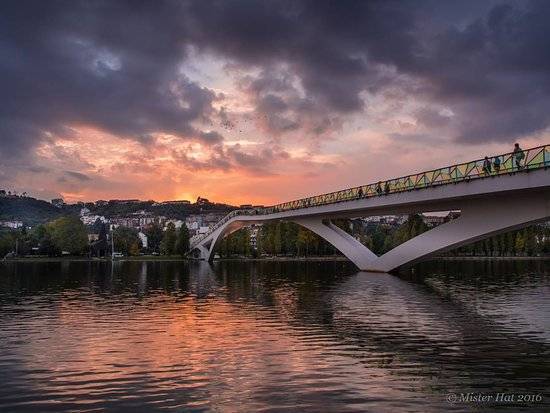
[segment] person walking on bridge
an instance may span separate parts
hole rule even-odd
[[[496,156],[494,159],[493,164],[494,170],[497,175],[500,171],[500,169],[501,163],[500,156]]]
[[[381,195],[382,193],[381,181],[380,180],[377,184],[375,189],[378,195]]]
[[[389,183],[390,182],[386,181],[384,187],[384,192],[386,195],[390,193],[390,188]]]
[[[522,168],[522,162],[525,157],[525,155],[523,151],[520,147],[518,143],[515,143],[514,148],[513,155],[515,162],[515,166],[516,166],[518,170]]]
[[[491,162],[487,156],[485,156],[482,169],[484,174],[489,175],[491,174],[492,170],[492,166]]]

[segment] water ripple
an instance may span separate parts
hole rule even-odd
[[[550,282],[548,269],[540,264],[426,264],[403,276],[357,273],[346,263],[220,263],[213,267],[203,263],[152,262],[100,263],[8,263],[0,267],[0,411],[12,412],[189,411],[362,411],[393,412],[470,411],[481,408],[485,411],[544,411],[548,408],[550,367]],[[446,394],[463,392],[494,393],[543,393],[543,403],[474,405],[466,403],[448,404]]]

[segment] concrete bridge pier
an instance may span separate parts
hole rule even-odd
[[[541,193],[521,194],[510,193],[504,196],[471,200],[461,205],[461,213],[460,217],[417,236],[409,240],[380,256],[376,255],[352,236],[330,222],[324,221],[320,218],[306,218],[293,221],[309,229],[330,243],[349,259],[362,271],[377,272],[388,272],[396,269],[404,265],[410,265],[432,255],[495,235],[526,226],[532,223],[546,219],[550,216],[550,204],[549,195]]]
[[[316,217],[311,217],[292,220],[296,223],[312,231],[331,244],[355,264],[359,269],[364,270],[368,269],[372,266],[372,262],[379,257],[362,244],[355,238],[337,226],[333,224],[330,220],[324,221],[320,218]]]
[[[417,236],[403,243],[369,263],[372,270],[389,272],[405,265],[410,265],[435,254],[455,248],[495,235],[524,227],[538,221],[542,221],[550,217],[550,197],[548,193],[512,193],[505,195],[482,198],[465,202],[461,206],[461,213],[460,217]]]

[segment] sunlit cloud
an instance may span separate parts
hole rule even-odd
[[[454,6],[452,13],[445,13],[446,5],[434,10],[430,1],[396,7],[389,2],[296,2],[289,11],[276,2],[158,2],[155,8],[132,9],[131,20],[126,3],[84,5],[80,2],[31,4],[13,3],[5,8],[9,20],[0,50],[3,54],[0,83],[5,98],[0,109],[0,185],[42,197],[64,196],[68,201],[118,198],[171,199],[203,197],[230,203],[269,203],[361,184],[510,150],[516,140],[526,147],[545,143],[549,136],[550,74],[547,50],[549,4],[542,2]],[[37,18],[30,27],[21,10]]]

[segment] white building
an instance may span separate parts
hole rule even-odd
[[[146,235],[142,232],[139,232],[138,235],[139,239],[140,238],[142,245],[143,248],[147,248],[148,246],[148,239]]]
[[[80,219],[85,225],[93,225],[99,218],[100,222],[105,223],[107,222],[107,220],[104,216],[94,215],[83,215],[85,216],[81,216]]]
[[[184,223],[184,221],[180,220],[173,219],[169,219],[165,221],[165,225],[164,229],[166,230],[168,224],[170,223],[174,224],[174,225],[176,229],[180,229]]]
[[[199,234],[204,234],[208,233],[209,229],[209,227],[207,226],[203,226],[199,227],[199,228],[197,232]]]
[[[261,226],[260,226],[255,225],[250,228],[250,245],[252,249],[256,250],[257,248],[257,243],[259,231]]]
[[[16,229],[23,227],[23,222],[21,221],[0,221],[0,226],[9,228]]]

